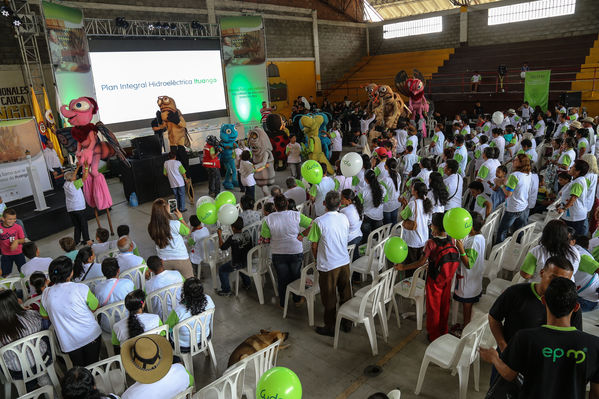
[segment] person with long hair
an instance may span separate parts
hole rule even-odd
[[[90,246],[85,246],[79,250],[73,264],[73,281],[80,282],[103,276],[102,271],[101,264],[95,262],[95,254],[93,250]]]
[[[412,197],[402,210],[400,216],[403,221],[403,238],[408,247],[408,254],[406,259],[406,263],[414,262],[421,257],[427,240],[429,236],[428,222],[431,215],[433,204],[427,196],[427,188],[425,184],[417,180],[411,187]]]
[[[388,201],[383,203],[383,224],[393,224],[397,223],[397,216],[400,205],[398,200],[400,193],[401,179],[397,170],[398,164],[396,158],[390,158],[385,162],[384,167],[387,173],[379,175],[379,181],[385,188],[388,194]]]
[[[558,256],[568,260],[572,265],[574,269],[573,276],[578,269],[580,261],[580,255],[577,249],[571,243],[571,238],[566,223],[561,220],[552,220],[547,223],[543,229],[539,244],[529,250],[520,269],[520,274],[524,279],[529,279],[533,282],[539,282],[541,279],[539,273],[549,258],[554,256]]]
[[[563,141],[561,147],[561,153],[559,158],[557,164],[558,171],[568,171],[573,165],[576,158],[576,153],[575,149],[577,145],[575,138],[571,137],[566,137]]]
[[[356,246],[353,259],[357,259],[359,256],[359,252],[358,247],[362,239],[362,235],[361,226],[362,222],[363,206],[359,199],[353,190],[349,189],[346,189],[341,192],[341,207],[340,212],[346,216],[349,222],[349,227],[348,246],[355,244]]]
[[[420,162],[421,170],[416,176],[416,178],[420,179],[428,188],[430,175],[432,172],[436,170],[436,161],[432,158],[423,158]]]
[[[190,234],[190,229],[178,208],[171,214],[168,203],[164,199],[160,198],[153,202],[150,222],[148,225],[148,233],[155,244],[157,254],[163,261],[165,269],[170,270],[178,270],[185,279],[194,276],[192,267],[183,237]]]
[[[530,158],[525,154],[518,154],[514,157],[513,164],[513,170],[507,179],[506,184],[502,185],[500,189],[506,197],[505,206],[505,211],[500,222],[497,233],[496,244],[504,241],[510,228],[514,231],[522,227],[527,223],[529,210],[529,205],[528,198],[530,191],[531,181],[532,183]]]
[[[147,331],[158,327],[163,324],[159,316],[155,314],[143,312],[146,301],[146,295],[143,290],[138,289],[128,293],[124,301],[125,307],[129,313],[128,317],[120,320],[113,325],[112,338],[112,344],[118,346],[130,338],[137,336]]]
[[[365,176],[366,186],[358,191],[359,197],[362,201],[363,204],[364,214],[361,228],[362,232],[362,243],[366,242],[371,231],[375,230],[383,225],[383,206],[386,194],[386,189],[379,183],[373,170],[370,169],[366,171]]]
[[[432,172],[429,177],[429,190],[427,194],[427,197],[431,202],[433,206],[432,213],[443,213],[446,205],[448,201],[449,195],[441,174],[437,172]]]
[[[61,393],[63,399],[118,399],[118,396],[111,394],[105,394],[100,392],[96,387],[95,379],[90,371],[84,367],[74,367],[67,371],[61,382]]]
[[[446,165],[444,171],[444,181],[449,195],[447,203],[444,210],[448,210],[462,206],[462,199],[464,179],[459,173],[459,163],[455,160],[451,159],[446,161]]]
[[[49,318],[52,323],[62,351],[68,354],[73,364],[77,366],[86,366],[98,361],[101,342],[101,329],[93,313],[98,308],[99,302],[86,284],[72,282],[73,274],[73,267],[72,262],[67,256],[59,256],[53,260],[49,266],[49,277],[52,285],[45,289],[42,294],[40,312],[41,316]]]
[[[200,314],[215,307],[214,303],[210,296],[204,294],[204,289],[201,282],[198,278],[192,277],[185,280],[181,294],[181,300],[172,311],[166,322],[169,326],[171,330],[176,324],[189,318]],[[190,347],[190,341],[189,330],[183,328],[180,332],[180,344],[183,350]],[[205,334],[206,338],[211,336],[211,316],[202,318],[202,322],[206,327]],[[197,329],[197,339],[198,343],[201,339],[202,329]]]
[[[482,157],[484,161],[478,170],[476,177],[476,180],[480,181],[483,185],[485,189],[485,194],[491,196],[493,192],[492,188],[496,175],[497,167],[501,165],[498,159],[499,151],[496,147],[486,147],[483,153]]]
[[[563,213],[562,220],[564,220],[568,226],[572,227],[577,235],[586,235],[588,230],[588,224],[587,215],[589,210],[586,205],[588,185],[587,181],[585,177],[588,172],[589,166],[587,162],[579,159],[575,161],[572,167],[568,170],[568,174],[572,177],[572,182],[561,190],[561,200],[556,212]]]

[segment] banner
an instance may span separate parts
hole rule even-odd
[[[543,111],[546,111],[548,106],[550,77],[551,71],[549,70],[540,70],[536,71],[526,71],[525,77],[524,100],[528,102],[531,108],[538,106],[540,106]]]
[[[42,151],[36,123],[34,119],[22,119],[9,121],[0,121],[0,164],[0,195],[5,203],[33,195],[26,168],[30,162],[27,158],[28,152],[31,157],[32,164],[36,168],[42,190],[46,191],[52,188]]]
[[[220,19],[223,58],[227,83],[227,89],[230,113],[232,122],[239,122],[246,125],[260,125],[261,117],[260,113],[261,103],[268,100],[268,84],[266,76],[265,53],[265,39],[263,22],[261,16],[241,16],[239,17],[224,17]]]
[[[42,7],[46,25],[47,41],[50,52],[51,62],[54,72],[57,89],[60,97],[57,104],[58,109],[62,104],[68,104],[71,100],[84,96],[95,97],[95,92],[88,52],[88,44],[83,22],[83,15],[81,10],[42,0]]]

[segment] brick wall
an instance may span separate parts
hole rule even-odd
[[[338,79],[359,61],[362,57],[366,55],[366,34],[365,29],[357,27],[351,27],[319,24],[318,28],[320,52],[321,78],[321,82],[330,82]]]
[[[264,19],[265,26],[266,44],[267,56],[270,58],[308,57],[314,57],[314,51],[312,27],[312,22],[304,21],[290,21],[275,19]]]

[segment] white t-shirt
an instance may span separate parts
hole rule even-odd
[[[88,263],[83,265],[83,271],[81,275],[73,278],[74,281],[78,282],[83,281],[84,276],[85,277],[84,281],[88,281],[94,278],[103,277],[103,273],[102,272],[100,263]]]
[[[491,122],[488,121],[484,123],[482,127],[482,133],[488,137],[491,138],[492,136],[491,131],[492,133],[492,126]]]
[[[463,178],[459,174],[455,173],[454,174],[447,176],[444,180],[448,193],[449,199],[445,207],[445,211],[462,206],[463,182]]]
[[[405,154],[402,158],[404,166],[403,170],[403,174],[405,175],[409,174],[412,170],[414,164],[418,163],[418,156],[413,152],[411,153]]]
[[[506,211],[514,213],[523,211],[529,207],[528,198],[530,191],[531,179],[531,175],[516,171],[510,174],[506,183],[506,189],[512,192],[512,195],[506,199]]]
[[[268,229],[270,233],[270,246],[271,254],[301,254],[303,250],[302,242],[297,239],[300,232],[309,227],[309,218],[296,211],[288,210],[286,211],[276,212],[272,213],[265,217],[262,230]],[[299,226],[303,219],[305,227]]]
[[[169,221],[170,228],[170,232],[172,237],[167,246],[161,249],[156,245],[156,252],[159,257],[163,260],[183,260],[189,258],[186,246],[185,245],[184,240],[180,233],[181,225],[180,221],[174,220]]]
[[[540,282],[541,280],[539,271],[544,267],[546,262],[552,255],[542,245],[538,245],[530,249],[521,268],[521,270],[528,274],[532,275],[530,282]],[[571,279],[574,281],[574,277],[579,268],[580,258],[580,254],[576,248],[577,247],[572,246],[573,254],[566,257],[569,260],[573,267],[574,271]]]
[[[486,202],[491,202],[489,198],[486,194],[483,193],[478,195],[475,199],[474,208],[474,212],[478,213],[482,216],[483,220],[487,217],[486,212]]]
[[[497,147],[499,150],[499,154],[498,158],[499,160],[503,160],[504,156],[505,146],[505,140],[503,136],[499,134],[499,136],[492,139],[492,143],[494,143],[490,146]]]
[[[300,144],[296,142],[297,143],[289,143],[286,148],[288,149],[287,158],[287,162],[290,163],[300,163],[301,161],[301,146]]]
[[[180,323],[192,316],[191,312],[182,304],[178,303],[173,310],[177,315],[178,319],[178,323]],[[190,341],[189,330],[185,328],[181,328],[179,336],[179,342],[182,347],[190,347]],[[210,330],[211,316],[205,316],[200,318],[206,326],[206,337],[210,336]],[[207,310],[215,308],[215,304],[209,295],[205,295],[207,302],[205,310]],[[200,342],[202,330],[198,327],[197,334],[197,342]]]
[[[356,205],[351,204],[348,206],[340,209],[340,212],[346,216],[348,220],[349,224],[349,230],[348,243],[358,237],[362,237],[361,226],[362,222],[360,218],[359,214],[355,206]]]
[[[65,181],[63,188],[65,193],[65,200],[67,212],[71,212],[83,210],[86,208],[86,204],[82,188],[83,187],[83,183],[81,179],[73,181]]]
[[[340,192],[344,190],[345,189],[353,189],[353,177],[348,177],[341,175],[337,175],[333,177],[336,182],[335,184],[338,185],[337,191]]]
[[[349,233],[349,222],[347,217],[339,212],[332,211],[314,219],[309,236],[309,240],[313,242],[318,242],[317,261],[317,270],[324,272],[330,271],[336,268],[349,264],[350,260],[347,248]]]
[[[159,274],[155,275],[149,280],[146,282],[145,289],[147,295],[148,295],[165,287],[174,284],[182,284],[184,280],[182,276],[179,271],[173,270],[165,270]],[[156,310],[157,308],[157,314],[162,318],[160,303],[158,299],[153,299],[153,305]],[[170,298],[166,298],[168,299],[168,311],[164,318],[168,317],[168,313],[172,310],[172,305],[170,302]],[[178,303],[180,300],[180,294],[178,294],[176,299]]]
[[[579,197],[573,202],[572,206],[565,211],[562,216],[562,219],[566,221],[581,221],[586,219],[588,211],[586,207],[587,189],[587,184],[584,176],[580,176],[564,187],[561,192],[561,202],[564,206],[573,194]]]
[[[195,230],[191,233],[191,239],[193,243],[190,253],[190,261],[194,264],[200,265],[204,258],[204,240],[210,236],[210,233],[207,227],[202,227],[201,229]]]
[[[535,207],[538,194],[539,184],[539,179],[538,174],[534,173],[531,173],[531,179],[530,190],[528,198],[528,208],[531,209]]]
[[[383,212],[390,212],[394,211],[400,207],[400,204],[398,199],[400,194],[399,190],[401,186],[401,179],[398,173],[397,176],[397,189],[391,178],[388,174],[383,178],[379,180],[381,184],[385,189],[387,193],[388,198],[387,202],[383,202]]]
[[[341,135],[339,131],[336,130],[332,132],[331,137],[332,142],[331,151],[342,151],[342,139]]]
[[[121,395],[121,399],[146,399],[173,398],[184,391],[190,386],[192,381],[191,377],[183,365],[179,363],[173,363],[168,373],[159,381],[149,384],[144,384],[137,382],[131,386]]]
[[[403,237],[408,247],[415,248],[423,248],[428,238],[428,222],[430,214],[424,213],[423,202],[421,199],[411,199],[402,211],[400,215],[403,220],[412,220],[417,222],[417,226],[416,230],[411,230],[403,229]]]
[[[433,206],[431,213],[443,213],[445,210],[445,206],[440,203],[440,202],[435,200],[434,194],[432,190],[427,191],[427,198],[432,202]]]
[[[396,129],[398,130],[395,130],[397,142],[397,146],[396,151],[399,155],[400,154],[404,152],[406,148],[406,144],[408,135],[406,130],[400,129]]]
[[[469,269],[461,261],[457,273],[457,286],[454,293],[461,298],[473,298],[479,296],[482,292],[483,273],[485,268],[484,262],[485,250],[485,238],[481,233],[474,236],[468,236],[463,240],[464,249],[469,261]]]
[[[539,120],[534,126],[535,134],[535,138],[539,137],[543,137],[545,133],[546,125],[544,121],[545,120]]]
[[[416,153],[418,149],[418,137],[415,135],[410,135],[412,136],[408,136],[406,143],[406,147],[411,145],[413,148],[413,149],[412,153]]]
[[[55,168],[61,168],[62,166],[55,150],[48,147],[43,150],[43,156],[45,160],[47,167],[50,172],[54,171]]]
[[[566,170],[572,167],[576,159],[576,153],[573,149],[569,149],[563,152],[562,152],[560,156],[558,161],[558,165],[562,166]]]
[[[496,159],[491,158],[484,161],[477,173],[477,179],[480,179],[483,183],[485,194],[492,195],[493,191],[488,182],[494,184],[494,180],[496,176],[496,171],[498,166],[500,166],[500,162]]]
[[[32,274],[37,271],[42,272],[48,275],[48,269],[49,265],[53,259],[51,258],[34,257],[24,264],[21,268],[21,273],[24,277],[28,277]]]
[[[159,316],[154,314],[148,313],[143,313],[135,315],[142,326],[145,332],[153,329],[159,327],[162,323]],[[126,340],[130,338],[128,324],[128,317],[117,321],[113,326],[113,331],[116,336],[116,339],[121,343],[125,342]]]
[[[108,255],[105,253],[116,249],[118,252],[117,245],[117,240],[111,240],[101,243],[92,243],[91,247],[93,251],[96,256],[98,262],[100,262]]]
[[[306,192],[304,188],[297,186],[287,190],[284,194],[288,199],[292,199],[295,201],[296,205],[300,205],[306,201]]]
[[[139,266],[145,263],[144,259],[141,257],[136,255],[132,252],[121,252],[116,257],[119,267],[121,273],[132,268]]]
[[[466,169],[468,161],[468,153],[465,145],[460,146],[456,148],[454,155],[454,159],[458,162],[459,166],[459,168],[458,172],[463,178],[465,175]]]
[[[580,266],[574,277],[578,294],[579,297],[592,302],[599,302],[599,298],[596,291],[599,289],[599,277],[596,272],[588,273],[591,271],[584,267],[588,265],[591,269],[595,266],[595,261],[591,253],[578,245],[574,245],[581,255]]]
[[[587,188],[585,202],[585,207],[589,213],[592,209],[592,208],[596,194],[597,182],[597,175],[591,172],[589,172],[584,176],[587,184]]]
[[[416,177],[418,179],[419,179],[426,185],[427,189],[428,189],[430,181],[430,174],[433,172],[425,168],[422,168],[420,172]]]
[[[256,184],[254,173],[254,165],[249,161],[242,160],[240,163],[240,178],[242,186],[248,187],[255,186]]]
[[[432,140],[435,144],[432,148],[432,154],[439,156],[442,155],[443,152],[445,137],[442,131],[437,131],[439,132],[435,132]]]
[[[180,161],[174,159],[172,160],[167,160],[164,164],[164,169],[168,178],[171,188],[181,187],[182,186],[186,186],[182,174],[186,172],[183,166]]]
[[[382,192],[382,199],[380,205],[377,207],[374,206],[373,200],[372,191],[368,184],[364,188],[359,191],[359,195],[363,201],[364,215],[368,217],[373,220],[383,220],[383,213],[384,199],[387,193],[385,187],[382,185],[380,185]]]
[[[44,311],[41,310],[42,314],[47,313],[51,322],[54,327],[61,348],[63,352],[71,352],[88,344],[95,340],[101,333],[101,329],[88,305],[93,299],[93,295],[87,285],[71,282],[65,282],[48,287],[43,291],[41,302]]]
[[[327,193],[335,190],[335,182],[330,176],[326,176],[322,178],[321,182],[316,185],[316,193],[314,203],[316,216],[322,215],[327,211],[323,203]]]
[[[99,302],[99,308],[119,301],[123,301],[128,293],[135,289],[133,282],[128,279],[121,279],[111,278],[96,284],[93,290],[94,294]],[[100,324],[103,331],[107,332],[111,332],[111,327],[106,317],[102,317],[100,320]],[[114,315],[115,320],[121,320],[117,311]],[[124,305],[120,307],[124,310]]]

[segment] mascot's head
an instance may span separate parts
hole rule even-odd
[[[273,150],[272,144],[268,136],[263,129],[259,127],[255,127],[255,128],[249,131],[248,138],[248,144],[253,153],[258,154],[262,153],[266,150],[271,151]]]
[[[366,90],[369,100],[377,102],[378,98],[378,85],[374,83],[371,83],[365,86],[361,86]]]
[[[234,124],[223,124],[220,129],[220,138],[221,142],[227,143],[231,143],[235,142],[238,136],[238,133],[236,129]]]
[[[177,109],[175,101],[173,98],[166,96],[161,96],[157,98],[157,103],[161,111],[166,111],[170,110],[175,112]]]
[[[315,115],[313,116],[305,116],[301,117],[300,121],[300,125],[301,125],[305,134],[310,137],[314,137],[318,136],[319,131],[319,127],[323,124],[324,120],[323,115]]]
[[[96,101],[90,97],[81,97],[70,101],[68,108],[66,105],[62,105],[60,109],[61,114],[66,118],[71,125],[76,126],[81,126],[89,124],[98,110],[98,106]]]
[[[216,147],[220,145],[220,143],[217,137],[213,135],[210,135],[206,137],[206,144]]]
[[[423,93],[424,89],[424,85],[422,81],[416,78],[411,78],[406,81],[406,85],[409,90],[412,94],[413,96],[417,96],[422,93]]]
[[[393,98],[394,94],[394,93],[390,86],[386,85],[380,85],[382,86],[378,86],[377,93],[378,93],[378,97],[382,98],[386,100]]]

